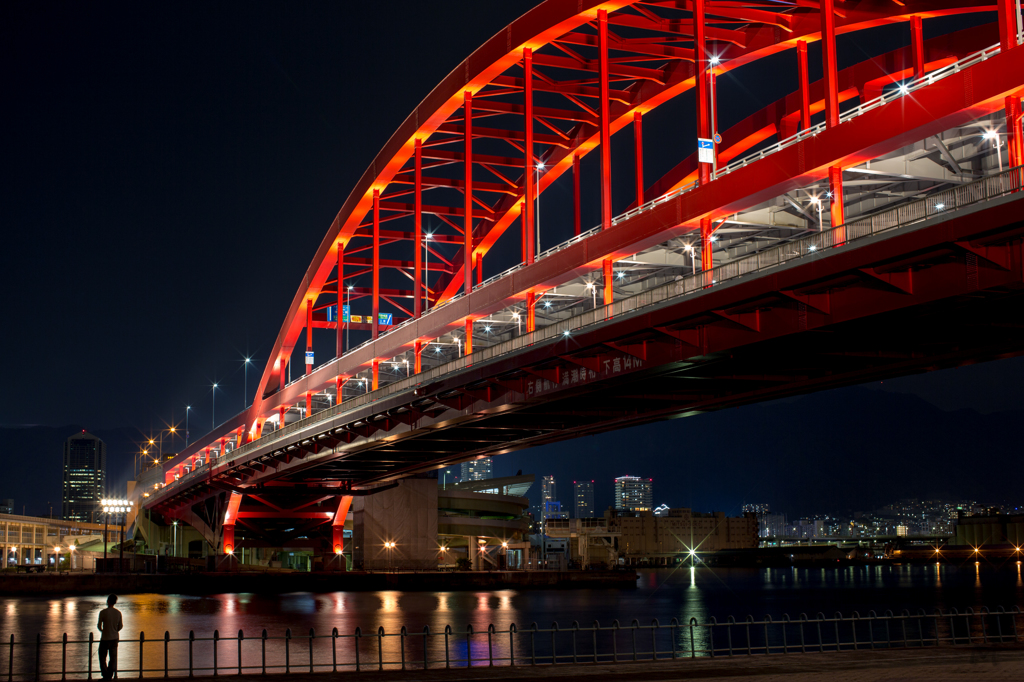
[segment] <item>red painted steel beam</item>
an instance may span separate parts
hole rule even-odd
[[[474,233],[472,215],[473,210],[472,143],[473,138],[472,107],[472,92],[467,90],[464,94],[464,225],[464,244],[463,253],[464,261],[462,269],[464,274],[464,293],[469,294],[472,289],[472,271],[473,237]]]
[[[534,150],[534,140],[533,87],[534,83],[533,70],[532,49],[527,47],[523,50],[524,89],[524,138],[525,142],[524,167],[524,211],[523,220],[524,228],[522,232],[524,259],[525,264],[533,264],[535,256],[535,199],[534,170],[535,161]]]
[[[606,10],[598,10],[599,68],[600,90],[599,115],[600,136],[601,208],[602,230],[610,229],[613,216],[611,181],[611,143],[609,87],[608,39],[608,15]],[[606,260],[603,264],[603,299],[605,304],[612,303],[613,297],[612,260]]]

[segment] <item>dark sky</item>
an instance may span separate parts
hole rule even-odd
[[[0,274],[4,295],[2,426],[79,424],[93,429],[127,426],[145,430],[181,418],[186,404],[194,405],[192,434],[203,432],[211,420],[210,384],[219,381],[218,422],[243,406],[242,359],[247,353],[264,362],[300,279],[330,223],[359,176],[412,108],[473,50],[534,4],[527,0],[448,0],[444,2],[334,3],[0,3],[2,174]],[[1004,363],[899,380],[882,387],[918,396],[943,409],[972,407],[984,412],[1018,408],[1024,361]],[[723,128],[794,88],[794,68],[767,68],[721,79]],[[688,102],[680,119],[652,117],[646,159],[653,180],[693,147]],[[841,66],[907,39],[908,28],[897,25],[840,45]],[[927,36],[966,24],[959,20],[926,23]],[[248,374],[251,394],[263,364]],[[631,174],[615,184],[628,196]]]

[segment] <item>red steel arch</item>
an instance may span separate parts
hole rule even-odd
[[[707,85],[716,76],[789,49],[806,56],[806,44],[825,39],[825,80],[810,84],[802,68],[801,89],[726,131],[719,152],[724,161],[774,136],[784,137],[809,124],[810,116],[822,110],[837,120],[840,100],[868,97],[885,83],[924,73],[996,40],[1013,45],[1012,0],[934,0],[900,3],[889,0],[866,0],[833,6],[833,0],[797,0],[793,2],[708,0],[546,0],[488,41],[439,84],[399,127],[357,183],[330,226],[289,307],[251,408],[197,443],[196,448],[245,430],[253,437],[279,401],[272,398],[284,385],[285,369],[305,328],[308,346],[315,312],[341,298],[345,279],[372,271],[375,286],[358,294],[372,296],[373,314],[369,328],[375,338],[380,331],[377,315],[382,300],[404,309],[395,298],[412,295],[411,318],[423,314],[422,214],[435,214],[457,232],[442,239],[463,245],[456,256],[430,263],[431,270],[442,273],[426,297],[436,307],[473,285],[472,271],[516,221],[531,224],[532,200],[567,172],[578,173],[579,159],[595,149],[602,154],[602,227],[611,226],[609,136],[631,124],[639,128],[644,115],[692,88],[697,90],[699,136],[708,137],[713,128]],[[835,36],[899,22],[911,23],[912,45],[839,72],[835,65]],[[921,19],[977,12],[998,12],[999,37],[985,27],[923,42]],[[642,181],[641,142],[637,142],[637,203],[656,198],[694,179],[696,165],[689,159],[649,188]],[[382,266],[403,270],[414,281],[412,291],[381,290],[379,276]],[[400,241],[413,242],[412,260],[381,260],[380,245]],[[423,204],[424,189],[454,189],[462,200],[445,204]],[[473,142],[484,139],[503,140],[509,150],[505,156],[474,153]],[[566,108],[536,105],[534,92],[560,96]],[[536,243],[523,225],[523,261],[533,262]],[[383,222],[412,217],[413,231],[381,229]],[[531,170],[538,159],[545,164],[537,188]],[[611,259],[595,263],[609,279]],[[530,301],[539,287],[515,293]],[[466,309],[464,319],[471,322],[478,311]],[[371,247],[352,241],[373,238]],[[339,323],[338,356],[343,352]],[[373,258],[358,255],[369,249]]]

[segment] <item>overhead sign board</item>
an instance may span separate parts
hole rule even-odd
[[[350,305],[343,305],[342,322],[346,323],[350,322]]]
[[[310,365],[314,364],[314,355],[313,351],[305,351],[305,364]]]
[[[393,325],[392,320],[393,318],[391,313],[378,313],[378,323],[384,325]]]
[[[698,161],[701,163],[714,163],[714,143],[712,139],[708,138],[698,138]]]

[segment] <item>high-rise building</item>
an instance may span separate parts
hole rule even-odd
[[[594,481],[574,481],[575,518],[593,518],[595,513],[594,496]]]
[[[553,475],[547,475],[542,477],[541,496],[541,509],[544,510],[546,503],[556,501],[557,499],[555,479]]]
[[[476,481],[489,479],[493,477],[492,466],[492,460],[489,456],[485,458],[468,461],[461,464],[461,473],[460,482]]]
[[[649,478],[645,479],[634,476],[624,476],[615,479],[615,510],[630,511],[653,511],[653,481]]]
[[[100,500],[105,497],[106,483],[106,445],[101,439],[84,431],[67,438],[64,445],[63,468],[62,519],[86,522],[98,522],[100,514],[99,505]]]

